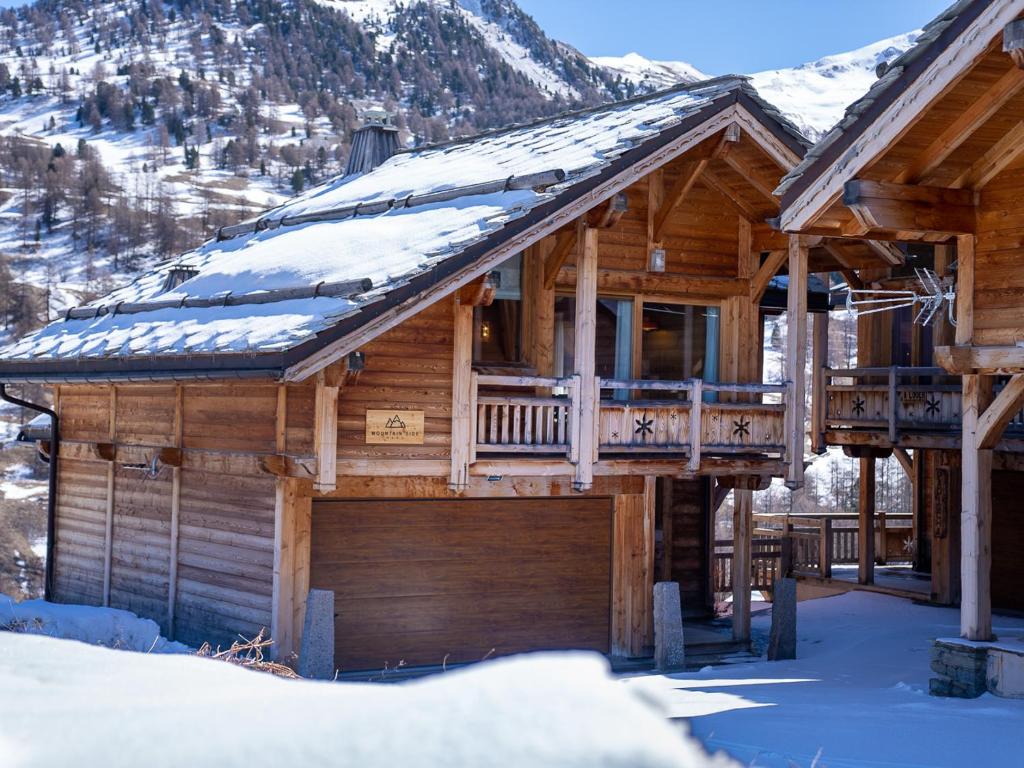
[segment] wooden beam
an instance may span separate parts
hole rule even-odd
[[[980,419],[987,406],[991,390],[991,379],[976,375],[963,376],[961,482],[962,501],[961,508],[961,635],[968,640],[985,641],[992,639],[990,574],[991,566],[992,501],[991,488],[992,451],[980,448],[978,429]]]
[[[1024,347],[1012,346],[984,346],[959,345],[935,347],[935,359],[938,365],[950,373],[957,375],[980,374],[1014,374],[1024,370]]]
[[[847,283],[848,288],[851,288],[856,290],[860,290],[864,288],[864,283],[853,269],[844,269],[839,271]]]
[[[335,364],[316,373],[314,409],[314,443],[318,464],[317,478],[314,482],[314,489],[319,492],[326,492],[335,489],[337,474],[338,400],[343,374],[342,366]]]
[[[761,221],[764,217],[764,212],[756,209],[745,200],[737,196],[711,168],[707,166],[702,173],[701,180],[712,189],[720,194],[734,210],[737,214],[751,221]]]
[[[578,233],[579,225],[559,231],[556,236],[554,245],[546,260],[544,268],[544,287],[548,289],[553,288],[559,272],[570,254],[577,246]]]
[[[876,493],[875,468],[875,458],[869,457],[859,459],[858,532],[858,582],[867,585],[874,583],[875,536],[874,529],[875,497]]]
[[[958,346],[970,344],[973,340],[975,267],[975,238],[971,234],[957,238],[957,271],[956,304],[955,308],[956,320],[955,342]]]
[[[1014,67],[993,84],[990,88],[952,122],[948,124],[922,153],[902,170],[894,180],[897,184],[915,183],[929,178],[942,164],[954,152],[1024,87],[1024,72]]]
[[[899,447],[893,447],[893,454],[905,472],[912,483],[913,483],[915,475],[915,468],[914,470],[915,459],[910,456],[907,449]]]
[[[752,302],[759,303],[771,281],[788,258],[788,250],[779,250],[770,252],[755,274],[750,283],[750,297]]]
[[[673,187],[666,193],[659,207],[654,214],[652,226],[651,242],[661,242],[665,225],[671,213],[683,202],[706,167],[711,158],[702,158],[697,160],[688,162],[682,167],[680,175]]]
[[[763,197],[772,202],[777,204],[777,199],[774,195],[774,189],[776,185],[775,181],[770,182],[760,178],[759,173],[750,166],[742,161],[734,152],[720,158],[737,173],[741,175],[748,184]]]
[[[731,564],[732,572],[732,633],[734,641],[745,643],[750,642],[751,602],[752,530],[753,492],[749,490],[738,490],[733,490],[733,555]]]
[[[615,227],[628,210],[628,195],[624,192],[618,192],[605,202],[588,213],[587,220],[588,225],[595,228],[606,229]]]
[[[598,269],[596,277],[599,292],[616,292],[652,295],[675,295],[697,297],[748,297],[750,281],[737,278],[714,277],[668,273],[651,273],[644,271],[605,269]],[[576,267],[566,266],[560,271],[557,282],[563,285],[572,285],[576,283],[579,272]]]
[[[813,377],[811,411],[811,451],[819,455],[826,452],[825,436],[826,410],[825,371],[828,366],[828,338],[829,316],[827,312],[813,314],[812,361],[812,373]]]
[[[497,287],[490,273],[486,273],[462,287],[458,292],[458,301],[462,306],[475,307],[479,306],[486,307],[492,304],[497,291]]]
[[[1020,411],[1024,404],[1024,374],[1015,374],[1009,381],[979,417],[975,429],[978,448],[983,449],[994,449],[1000,440],[1007,425]]]
[[[902,266],[905,260],[904,255],[897,247],[890,242],[871,240],[866,240],[865,243],[883,262],[890,266]]]
[[[471,429],[472,415],[471,410],[472,388],[473,320],[473,307],[462,303],[458,299],[454,305],[454,328],[451,429],[451,470],[449,482],[450,488],[457,490],[465,487],[468,483],[472,436]]]
[[[803,485],[804,461],[804,429],[806,413],[805,374],[807,331],[807,287],[808,247],[800,236],[794,235],[790,238],[788,278],[787,319],[786,377],[789,387],[785,413],[787,457],[788,466],[786,483],[791,489]]]
[[[1024,121],[1018,123],[1000,139],[990,146],[988,150],[955,180],[950,186],[956,188],[965,188],[971,190],[978,190],[985,186],[1002,171],[1024,153]]]
[[[857,179],[846,182],[842,202],[869,231],[878,229],[917,233],[963,234],[976,232],[974,195],[970,190],[898,184]]]
[[[295,511],[298,495],[298,481],[290,479],[278,479],[275,484],[274,543],[272,582],[271,638],[273,642],[271,653],[273,658],[283,661],[296,651],[293,637],[295,553],[294,545],[295,521]]]
[[[574,487],[580,491],[589,489],[593,481],[593,467],[597,457],[595,435],[599,416],[597,402],[599,395],[596,380],[596,320],[598,285],[597,274],[599,230],[584,227],[582,235],[582,248],[579,256],[576,292],[574,371],[577,377],[577,411],[573,431],[578,448]]]

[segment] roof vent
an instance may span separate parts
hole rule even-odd
[[[398,129],[392,122],[390,115],[382,109],[371,109],[364,112],[365,124],[354,133],[351,150],[345,172],[346,176],[370,171],[382,164],[399,150]]]
[[[166,277],[163,287],[163,292],[168,292],[174,290],[188,280],[198,275],[200,271],[195,267],[183,265],[178,265],[171,268]]]

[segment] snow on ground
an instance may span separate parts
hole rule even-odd
[[[51,638],[0,631],[0,764],[12,768],[77,764],[87,766],[205,766],[322,765],[370,768],[377,766],[475,766],[689,767],[733,765],[723,756],[707,758],[697,741],[685,737],[683,725],[667,721],[657,695],[621,685],[610,676],[607,662],[593,653],[546,653],[502,659],[408,683],[389,685],[286,680],[196,656],[127,653]]]
[[[50,603],[38,599],[17,603],[0,593],[0,628],[13,627],[24,633],[79,641],[121,650],[161,653],[183,653],[191,651],[189,647],[180,643],[169,641],[161,636],[159,626],[151,620],[141,618],[128,611],[108,608]]]
[[[851,592],[841,596],[800,603],[798,611],[798,659],[790,662],[762,662],[670,676],[631,677],[626,687],[672,695],[670,717],[689,718],[693,733],[711,749],[724,749],[746,765],[808,768],[883,767],[1001,766],[1021,763],[1020,736],[1024,721],[1024,701],[985,696],[975,700],[942,699],[928,696],[929,651],[933,638],[959,635],[959,611],[915,604],[906,600],[865,592]],[[996,616],[995,631],[1003,640],[1024,634],[1024,620]],[[769,614],[754,618],[754,630],[768,631]]]

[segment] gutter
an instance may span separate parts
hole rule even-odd
[[[50,416],[51,422],[50,448],[48,480],[47,521],[46,560],[45,564],[44,597],[45,601],[52,601],[54,573],[54,558],[56,523],[56,509],[58,454],[60,441],[58,416],[54,411],[43,406],[26,401],[8,394],[5,383],[0,382],[0,400]]]

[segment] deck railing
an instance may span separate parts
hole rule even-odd
[[[755,537],[777,536],[786,543],[783,547],[789,550],[790,570],[794,575],[807,575],[830,579],[833,565],[859,563],[859,534],[857,514],[811,515],[755,514]],[[885,564],[911,563],[913,559],[912,536],[912,516],[904,512],[875,517],[875,535],[885,546],[876,547],[876,559]]]
[[[838,430],[876,434],[878,442],[915,447],[926,447],[927,438],[946,438],[953,443],[959,439],[962,422],[962,387],[958,380],[952,380],[942,368],[892,366],[883,368],[823,369],[817,372],[813,433],[824,446],[826,432]],[[1024,436],[1024,411],[1016,415],[1007,428],[1006,432],[1019,438]]]
[[[692,469],[698,468],[701,454],[785,454],[784,428],[787,386],[783,385],[705,383],[701,380],[664,381],[597,379],[596,390],[615,394],[597,403],[596,441],[598,457],[623,458],[631,454],[664,454],[686,459]],[[474,373],[471,391],[473,454],[521,454],[540,457],[563,456],[574,462],[578,460],[579,446],[573,443],[579,438],[572,422],[580,415],[580,377],[501,376]],[[766,398],[779,399],[779,403],[761,402]]]
[[[776,536],[755,536],[752,541],[751,560],[751,589],[768,592],[772,590],[775,581],[781,574],[782,539]],[[713,591],[717,594],[732,592],[732,577],[733,543],[731,539],[714,541],[713,567],[712,571]]]

